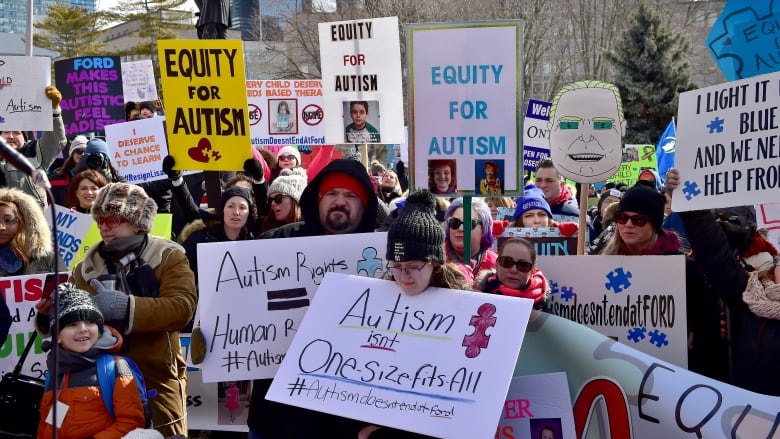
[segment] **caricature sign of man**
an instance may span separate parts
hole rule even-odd
[[[579,183],[591,183],[603,181],[615,174],[621,164],[622,152],[622,140],[626,127],[619,91],[615,85],[599,81],[592,80],[578,82],[562,87],[552,101],[550,121],[550,155],[559,173],[570,179]]]

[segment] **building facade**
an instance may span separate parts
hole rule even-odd
[[[27,13],[27,0],[2,0],[0,3],[0,33],[5,33],[24,34],[26,29]],[[65,3],[71,6],[84,8],[91,12],[95,12],[96,8],[96,0],[38,0],[33,2],[33,16],[41,16],[45,15],[49,4],[56,3]]]

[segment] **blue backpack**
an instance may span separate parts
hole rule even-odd
[[[115,418],[113,402],[113,397],[116,375],[116,364],[115,355],[107,353],[99,357],[96,365],[98,382],[104,404],[111,417]],[[138,366],[133,360],[126,356],[119,355],[127,364],[133,375],[142,402],[145,419],[145,428],[152,428],[152,417],[149,399],[157,395],[157,390],[147,391],[144,378]],[[50,374],[46,373],[45,386],[47,390],[51,388],[50,378]]]

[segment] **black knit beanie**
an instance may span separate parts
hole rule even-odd
[[[665,196],[656,190],[642,184],[636,184],[626,191],[623,195],[619,203],[618,212],[630,211],[647,216],[655,229],[659,234],[662,230],[662,224],[664,216]]]
[[[73,283],[63,283],[58,286],[56,292],[59,296],[58,311],[59,328],[63,328],[72,323],[80,321],[86,321],[96,323],[99,328],[99,333],[102,333],[104,324],[104,318],[101,312],[94,302],[90,294],[84,290],[78,289]],[[55,319],[51,318],[51,327],[52,331],[59,331],[55,326]]]
[[[391,261],[402,262],[414,260],[429,260],[443,264],[445,260],[444,249],[444,230],[436,218],[436,199],[428,190],[418,190],[410,194],[406,199],[399,216],[391,225],[388,232],[386,260]]]

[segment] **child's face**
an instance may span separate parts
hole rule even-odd
[[[70,351],[78,353],[85,353],[95,345],[98,339],[98,324],[86,321],[78,321],[68,325],[61,330],[59,334],[59,339],[62,347]]]

